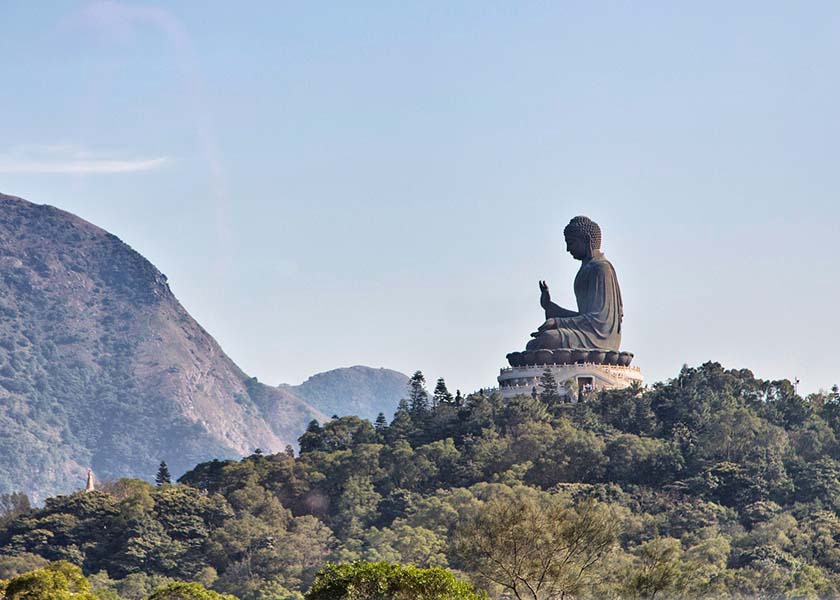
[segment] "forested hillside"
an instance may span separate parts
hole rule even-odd
[[[95,492],[50,498],[43,509],[29,511],[10,501],[0,533],[0,579],[60,558],[81,565],[95,587],[128,598],[140,598],[168,579],[193,580],[245,600],[292,599],[311,587],[316,572],[327,562],[382,561],[449,568],[499,598],[620,597],[830,597],[840,593],[840,395],[837,391],[800,398],[788,381],[762,381],[746,370],[728,370],[709,362],[697,368],[684,368],[674,379],[646,390],[634,389],[593,394],[578,404],[563,404],[551,390],[506,402],[494,395],[453,396],[440,387],[430,400],[418,373],[393,419],[374,423],[350,416],[312,424],[300,440],[300,455],[258,453],[239,461],[212,461],[197,465],[174,485],[121,480]]]

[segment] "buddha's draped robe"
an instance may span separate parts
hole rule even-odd
[[[620,347],[623,308],[620,290],[615,270],[602,253],[597,252],[592,258],[584,261],[577,274],[574,283],[574,290],[578,307],[578,315],[564,317],[560,316],[564,310],[552,302],[545,310],[546,319],[555,318],[557,322],[557,327],[543,332],[528,343],[527,350],[565,348],[594,349],[608,351],[619,351]]]

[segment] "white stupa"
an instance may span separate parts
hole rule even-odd
[[[86,483],[85,492],[90,492],[95,491],[95,484],[93,471],[90,469],[88,469],[87,474],[87,479]]]

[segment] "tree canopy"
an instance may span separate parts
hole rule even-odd
[[[507,400],[487,391],[449,399],[442,383],[430,403],[422,374],[416,374],[393,418],[371,422],[349,415],[311,424],[300,438],[299,453],[253,454],[241,460],[211,461],[197,465],[175,484],[156,486],[130,478],[101,485],[96,492],[53,497],[34,510],[15,500],[0,527],[0,577],[11,581],[22,573],[45,568],[46,561],[66,561],[82,568],[96,594],[110,592],[128,600],[144,600],[157,588],[177,580],[201,583],[204,587],[245,600],[298,600],[313,587],[325,564],[389,564],[450,571],[493,596],[536,593],[536,597],[662,597],[679,591],[689,597],[824,597],[840,594],[840,394],[833,391],[801,398],[789,382],[757,380],[748,370],[728,370],[709,362],[645,390],[629,389],[586,394],[586,403],[548,403],[538,393]],[[517,553],[514,558],[499,540],[516,541]]]
[[[486,596],[478,592],[469,584],[458,580],[449,572],[439,567],[423,568],[386,563],[355,562],[341,565],[329,564],[319,572],[313,585],[305,596],[305,600],[482,600]]]

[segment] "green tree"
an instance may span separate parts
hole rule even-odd
[[[394,417],[385,435],[387,442],[392,443],[398,440],[405,440],[412,436],[415,430],[409,408],[408,401],[404,399],[401,399],[395,412]]]
[[[12,554],[8,555],[0,554],[0,579],[8,580],[23,573],[49,565],[49,561],[38,555],[24,552],[19,554]]]
[[[375,430],[369,421],[355,416],[346,416],[332,419],[323,426],[320,435],[320,449],[329,452],[333,452],[350,449],[361,444],[372,443],[376,441],[376,434]]]
[[[412,376],[409,381],[409,394],[408,403],[409,413],[415,421],[421,422],[428,412],[428,393],[425,387],[425,378],[422,372],[418,370]]]
[[[518,600],[554,600],[577,594],[585,589],[597,565],[611,549],[616,539],[615,519],[607,508],[593,501],[584,502],[571,507],[562,496],[516,496],[492,498],[458,533],[456,547],[465,565],[486,581],[499,586]]]
[[[682,551],[679,540],[667,538],[653,540],[643,544],[637,549],[636,554],[639,559],[639,565],[630,578],[627,589],[631,596],[653,600],[659,592],[676,589],[680,579],[683,574]]]
[[[798,500],[803,501],[818,499],[833,507],[840,509],[840,466],[836,461],[829,458],[823,458],[803,465],[797,465],[795,477]]]
[[[303,595],[299,592],[291,590],[284,586],[280,580],[276,579],[271,579],[263,584],[256,593],[255,600],[303,600]]]
[[[212,590],[208,590],[200,583],[174,582],[156,590],[149,598],[149,600],[237,600],[235,596],[226,594],[220,594]]]
[[[637,394],[630,388],[612,390],[602,390],[591,399],[587,404],[599,417],[601,421],[623,432],[639,435],[651,435],[656,432],[657,422],[654,414],[651,409],[651,395]]]
[[[384,433],[388,426],[388,422],[383,412],[379,412],[376,418],[374,423],[374,427],[376,431],[381,437]]]
[[[171,485],[172,481],[170,472],[168,466],[165,461],[161,461],[155,478],[155,482],[157,486]]]
[[[130,574],[124,578],[115,580],[109,578],[106,572],[102,571],[88,576],[94,594],[102,600],[145,600],[155,590],[171,582],[171,579],[158,575],[139,572]]]
[[[301,454],[316,451],[322,449],[322,442],[321,438],[322,430],[318,421],[314,419],[309,422],[306,430],[299,439],[299,450]]]
[[[442,377],[437,380],[435,388],[433,392],[433,407],[444,405],[452,404],[454,399],[452,395],[448,390],[443,377]]]
[[[376,510],[381,497],[375,490],[370,478],[354,475],[347,479],[337,501],[337,515],[335,521],[335,527],[342,537],[349,537],[358,538],[362,532],[376,517]]]
[[[382,562],[356,562],[351,564],[328,564],[319,572],[313,585],[305,594],[305,600],[485,600],[484,594],[476,591],[470,584],[457,580],[451,572],[438,567],[426,569],[408,565],[391,564]]]
[[[413,564],[423,567],[430,567],[437,566],[448,567],[448,560],[446,556],[446,541],[439,535],[433,531],[422,527],[412,527],[403,523],[395,525],[393,529],[395,537],[392,544],[395,551],[399,553],[400,562]]]
[[[659,439],[643,437],[631,434],[619,434],[609,439],[605,452],[608,459],[607,476],[610,481],[625,483],[658,484],[677,479],[684,467],[683,457],[673,443],[668,443]]]
[[[561,398],[557,381],[550,369],[545,369],[539,380],[539,386],[538,399],[548,406],[554,406],[560,402]]]
[[[555,421],[551,430],[550,443],[543,453],[535,457],[533,468],[527,473],[526,481],[547,489],[560,483],[571,482],[593,482],[602,480],[608,461],[606,456],[604,439],[593,432],[577,429],[568,419],[560,418]]]
[[[530,396],[522,395],[509,399],[504,405],[501,411],[501,417],[500,428],[503,433],[516,433],[522,426],[529,425],[535,422],[544,422],[550,420],[550,415],[545,404],[541,401]]]
[[[68,496],[59,496],[47,499],[43,508],[15,520],[11,525],[12,537],[0,536],[0,544],[7,544],[14,555],[26,552],[40,555],[52,561],[66,560],[78,564],[86,560],[96,562],[107,559],[109,546],[120,533],[108,526],[117,512],[114,497],[99,491],[87,493],[78,493]]]
[[[96,596],[90,591],[91,586],[79,567],[65,561],[56,561],[45,567],[19,575],[8,582],[5,592],[5,600],[97,600]]]

